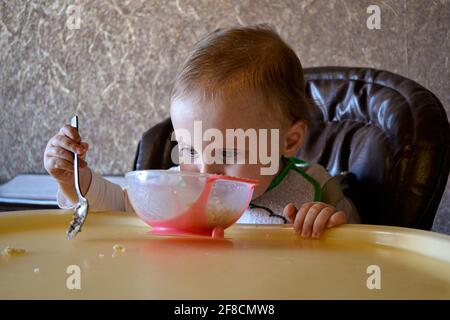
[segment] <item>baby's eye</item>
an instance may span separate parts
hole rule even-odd
[[[195,149],[187,147],[183,147],[182,149],[181,147],[181,155],[184,156],[188,156],[192,159],[194,159],[197,155],[197,151],[196,153]]]
[[[237,153],[233,150],[223,150],[222,153],[223,157],[234,157],[236,154]]]
[[[230,161],[231,160],[236,161],[238,159],[239,153],[237,150],[222,150],[222,155],[223,159]]]

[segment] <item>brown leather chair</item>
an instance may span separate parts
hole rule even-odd
[[[435,95],[414,81],[390,72],[365,68],[337,67],[305,68],[305,77],[307,94],[320,108],[322,113],[315,126],[311,128],[304,146],[298,154],[298,158],[322,164],[333,175],[345,175],[345,193],[353,200],[361,215],[363,223],[402,226],[431,230],[434,217],[445,187],[450,168],[450,129],[445,110]],[[134,165],[134,170],[151,169],[166,169],[173,166],[170,157],[171,150],[176,144],[170,140],[173,129],[170,119],[166,119],[143,134],[138,147]]]

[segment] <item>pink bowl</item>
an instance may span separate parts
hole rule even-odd
[[[128,196],[135,211],[140,218],[152,227],[152,233],[161,234],[186,234],[211,235],[213,230],[218,227],[225,229],[237,221],[248,206],[252,196],[254,188],[258,182],[254,180],[219,175],[161,170],[143,170],[141,171],[133,171],[126,174]]]

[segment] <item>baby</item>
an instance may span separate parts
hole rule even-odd
[[[295,232],[304,237],[317,238],[328,228],[347,223],[359,223],[359,216],[349,200],[345,198],[339,184],[319,164],[309,164],[294,158],[304,142],[309,126],[314,125],[315,106],[306,100],[302,66],[296,54],[280,37],[276,32],[264,25],[216,30],[197,43],[179,70],[171,97],[170,114],[178,144],[179,166],[172,168],[175,170],[221,174],[259,180],[249,207],[237,223],[260,223],[269,224],[292,223]],[[60,208],[67,208],[77,201],[73,183],[73,153],[80,155],[80,176],[81,188],[89,202],[91,211],[134,211],[127,197],[127,191],[103,178],[89,168],[84,158],[89,146],[71,126],[65,125],[48,143],[44,156],[45,169],[58,181],[59,189],[57,198]],[[245,132],[250,129],[257,133],[270,131],[275,133],[269,141],[261,141],[264,135],[256,134],[256,140],[246,146],[236,147],[236,136],[222,146],[212,141],[198,141],[194,132],[195,123],[200,121],[203,130],[213,129],[227,137],[227,129],[241,129]],[[252,149],[263,146],[276,163],[270,163],[275,170],[269,170],[261,159],[251,162]],[[194,142],[184,138],[183,132],[194,138]]]

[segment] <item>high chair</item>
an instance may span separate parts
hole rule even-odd
[[[450,168],[450,129],[446,113],[441,103],[433,93],[417,83],[402,76],[386,71],[367,68],[337,67],[304,68],[307,97],[320,108],[314,123],[310,128],[306,142],[298,154],[297,158],[321,164],[334,176],[341,181],[345,193],[355,204],[362,218],[362,223],[399,226],[423,229],[430,229],[446,184]],[[170,140],[173,129],[170,118],[162,121],[144,133],[139,143],[134,163],[134,170],[153,169],[166,169],[172,166],[171,152],[176,143]]]

